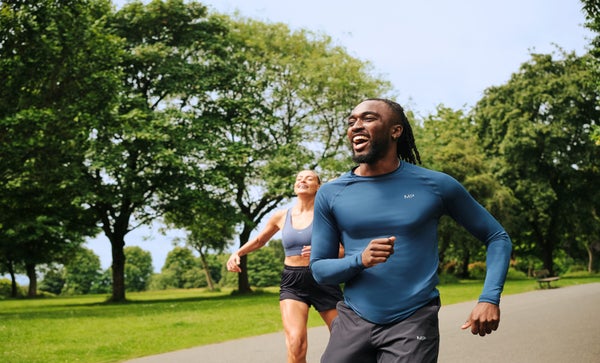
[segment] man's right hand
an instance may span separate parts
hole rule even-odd
[[[392,237],[375,239],[371,241],[362,253],[362,263],[365,268],[368,268],[387,261],[387,260],[394,252],[394,242],[396,238],[394,236],[390,236]]]

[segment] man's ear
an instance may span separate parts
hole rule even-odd
[[[397,140],[402,135],[403,129],[402,125],[397,124],[399,125],[393,125],[392,136],[394,140]]]

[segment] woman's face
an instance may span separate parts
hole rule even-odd
[[[317,191],[320,186],[320,182],[318,177],[316,173],[310,170],[305,170],[297,173],[296,180],[294,186],[294,191],[296,195],[303,194],[315,195]]]

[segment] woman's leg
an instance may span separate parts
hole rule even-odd
[[[286,340],[288,363],[306,363],[307,345],[307,324],[309,308],[306,303],[291,299],[285,299],[280,301],[280,307],[282,319]]]
[[[336,308],[328,310],[319,312],[319,313],[323,320],[327,325],[330,331],[331,331],[331,325],[333,321],[336,317],[337,317],[338,313]]]

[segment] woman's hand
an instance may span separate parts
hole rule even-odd
[[[301,256],[304,257],[310,257],[311,251],[311,246],[309,245],[307,246],[303,246],[301,253]]]
[[[240,257],[237,253],[233,253],[228,260],[226,264],[227,270],[231,272],[238,272],[238,273],[242,271],[240,267],[239,268],[240,261]]]

